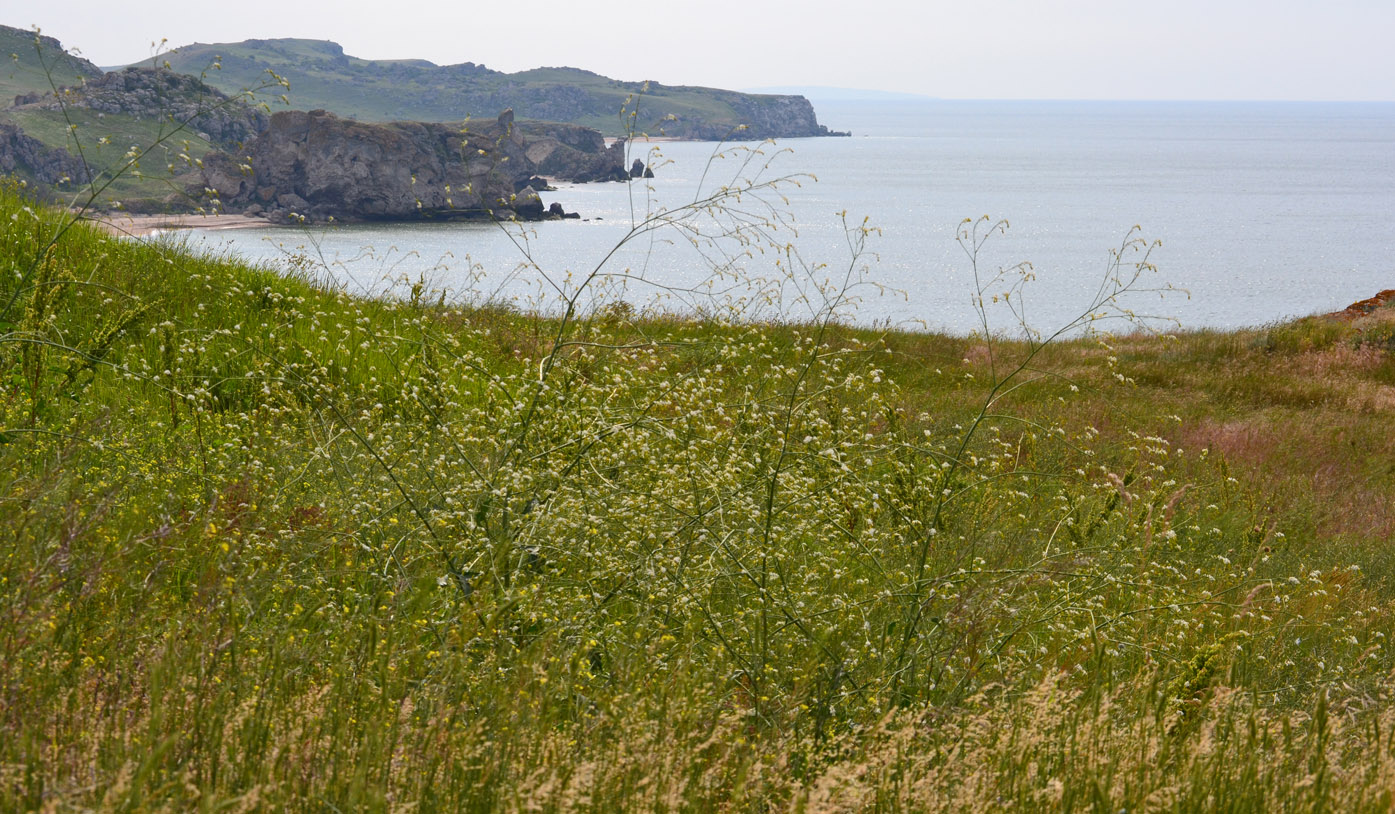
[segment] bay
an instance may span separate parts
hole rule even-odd
[[[1336,309],[1395,284],[1395,105],[1364,103],[1262,103],[899,101],[823,103],[819,120],[854,137],[801,139],[775,144],[631,143],[632,153],[656,166],[655,179],[627,184],[564,185],[543,195],[585,219],[503,227],[491,224],[380,224],[194,232],[196,244],[260,261],[313,267],[352,292],[403,297],[415,282],[447,299],[503,301],[520,308],[555,309],[558,295],[600,267],[606,283],[596,290],[644,306],[687,313],[715,312],[734,296],[753,296],[734,279],[785,280],[772,297],[747,304],[748,317],[806,319],[824,306],[808,279],[839,281],[849,266],[861,272],[847,320],[963,333],[980,328],[970,262],[954,238],[964,218],[1006,219],[1011,227],[987,241],[979,259],[982,274],[1029,260],[1034,278],[1011,300],[1018,313],[991,305],[991,329],[1013,331],[1020,319],[1046,333],[1084,314],[1109,267],[1111,252],[1132,236],[1162,243],[1147,258],[1158,269],[1140,279],[1141,288],[1178,288],[1178,292],[1138,292],[1123,304],[1138,313],[1168,317],[1183,328],[1237,328]],[[763,196],[775,209],[766,211],[750,194],[728,201],[737,212],[783,221],[764,247],[690,241],[685,229],[659,229],[611,253],[647,212],[676,211],[742,179],[769,180],[800,175]],[[864,254],[851,258],[847,226],[872,226]],[[790,244],[813,278],[786,277],[791,257],[778,249]],[[686,222],[713,237],[732,226],[719,218]],[[715,285],[692,292],[734,255],[735,260]]]

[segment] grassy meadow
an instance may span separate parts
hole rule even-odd
[[[84,811],[1387,811],[1395,801],[1395,719],[1390,645],[1395,595],[1395,308],[1347,319],[1313,318],[1255,330],[1025,341],[850,328],[835,320],[765,323],[644,316],[619,306],[546,316],[411,297],[367,301],[334,290],[307,266],[291,275],[105,233],[7,190],[0,202],[0,811]]]

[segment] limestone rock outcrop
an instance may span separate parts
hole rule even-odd
[[[273,220],[303,217],[310,220],[541,219],[551,216],[537,193],[535,176],[544,175],[571,181],[598,180],[599,175],[625,174],[613,151],[606,149],[598,133],[590,143],[571,131],[553,136],[540,150],[513,121],[511,109],[493,121],[461,125],[409,122],[370,124],[343,119],[324,111],[288,111],[271,115],[269,126],[238,154],[211,154],[203,159],[203,184],[225,209],[245,211],[255,206]],[[566,145],[568,138],[581,146]]]
[[[539,174],[565,181],[578,182],[626,181],[630,177],[624,166],[625,154],[624,141],[617,141],[608,146],[599,131],[576,125],[548,122],[520,122],[515,126],[524,134],[528,159],[536,166]]]
[[[229,97],[195,77],[163,69],[132,68],[87,78],[80,84],[62,89],[62,106],[86,108],[104,114],[121,114],[138,118],[161,119],[187,128],[189,132],[223,148],[233,148],[252,139],[267,127],[269,115],[239,98]],[[57,109],[60,103],[53,93],[37,94],[16,96],[16,106]]]
[[[0,176],[15,173],[47,185],[54,185],[66,183],[85,183],[90,179],[86,166],[79,158],[60,148],[50,148],[38,140],[27,135],[17,126],[0,123]]]
[[[794,95],[748,94],[722,90],[706,89],[713,99],[726,105],[731,111],[731,117],[708,118],[677,112],[650,130],[648,134],[694,140],[735,141],[760,140],[771,138],[847,136],[846,132],[833,131],[818,122],[814,108],[806,97]]]

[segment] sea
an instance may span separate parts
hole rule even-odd
[[[624,183],[564,184],[542,196],[582,218],[525,224],[453,223],[373,224],[194,231],[192,241],[206,250],[275,265],[363,295],[497,304],[554,313],[570,300],[585,310],[617,307],[705,316],[804,321],[829,315],[848,323],[937,331],[1051,334],[1062,329],[1232,329],[1336,310],[1395,286],[1395,103],[974,101],[830,101],[816,105],[821,122],[852,137],[793,139],[772,143],[629,142],[632,155],[653,167],[656,177]]]

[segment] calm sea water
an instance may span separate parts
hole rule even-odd
[[[419,279],[453,297],[507,299],[526,307],[551,307],[556,293],[597,267],[625,277],[624,297],[674,310],[710,307],[714,297],[746,292],[729,274],[697,296],[686,291],[713,278],[713,264],[728,263],[737,277],[771,279],[781,276],[780,252],[690,241],[691,233],[671,228],[644,235],[613,256],[609,253],[645,211],[679,208],[771,162],[758,178],[807,173],[818,179],[779,188],[788,199],[768,198],[797,228],[774,233],[776,244],[792,243],[815,277],[840,279],[851,258],[843,221],[877,227],[858,263],[866,270],[850,320],[965,332],[979,326],[970,302],[974,284],[967,258],[955,241],[956,226],[966,217],[1006,218],[1012,226],[984,246],[982,271],[1030,260],[1035,277],[1020,297],[1029,324],[1047,332],[1087,309],[1111,258],[1135,224],[1146,239],[1163,241],[1150,258],[1159,270],[1143,280],[1147,287],[1173,286],[1187,293],[1141,295],[1125,303],[1142,313],[1170,316],[1184,327],[1240,327],[1339,308],[1395,285],[1395,104],[966,102],[939,101],[820,104],[820,121],[855,133],[854,138],[790,140],[744,164],[745,154],[712,161],[712,144],[674,143],[634,147],[637,156],[654,149],[659,175],[648,184],[568,185],[543,196],[590,220],[539,223],[511,231],[487,224],[358,225],[316,230],[274,229],[195,233],[208,248],[279,263],[290,253],[310,254],[350,290],[395,296]],[[778,293],[778,311],[794,319],[809,316],[808,287],[786,284]],[[752,217],[769,214],[749,195],[733,208]],[[999,309],[993,325],[1007,330],[1015,318]],[[710,236],[724,223],[696,222]]]

